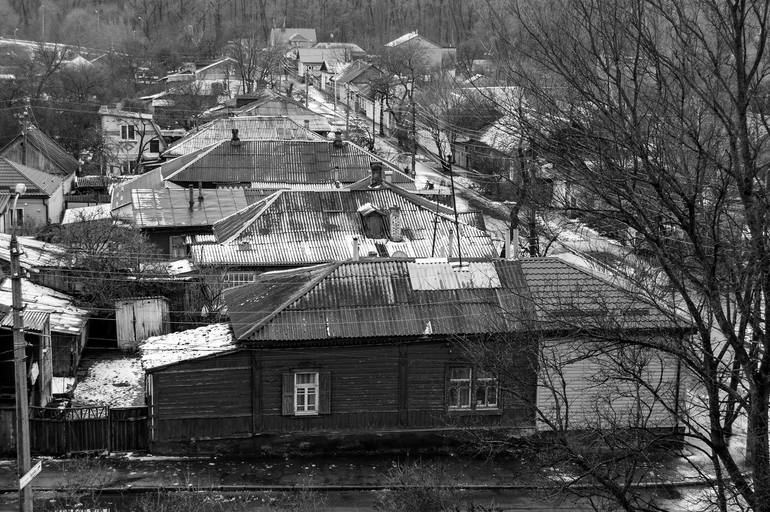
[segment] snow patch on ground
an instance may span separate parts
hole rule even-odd
[[[92,405],[106,405],[112,407],[127,407],[144,405],[143,374],[139,357],[127,355],[108,360],[97,361],[91,365],[85,378],[77,384],[73,397],[73,405],[79,406]]]

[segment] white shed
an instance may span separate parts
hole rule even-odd
[[[115,307],[116,313],[116,330],[118,347],[123,350],[136,350],[140,343],[150,337],[170,333],[169,302],[165,297],[146,297],[132,298],[116,301]]]

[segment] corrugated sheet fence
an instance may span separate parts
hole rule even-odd
[[[59,409],[32,407],[30,411],[30,424],[31,444],[33,453],[48,455],[63,455],[68,453],[102,451],[141,451],[147,449],[147,407],[116,408],[94,407]]]

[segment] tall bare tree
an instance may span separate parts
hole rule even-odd
[[[554,0],[536,3],[491,1],[497,56],[512,80],[524,87],[528,96],[528,112],[519,118],[537,149],[591,200],[575,208],[596,213],[634,231],[642,239],[649,262],[629,275],[659,304],[674,304],[690,317],[696,334],[691,341],[657,348],[675,355],[691,375],[693,403],[688,412],[678,412],[689,441],[707,453],[717,479],[715,508],[726,511],[742,505],[755,511],[770,511],[770,453],[768,445],[768,412],[770,396],[770,338],[766,324],[770,308],[768,129],[765,97],[770,69],[767,57],[770,4],[767,0],[632,0],[620,3],[603,0]],[[747,460],[730,448],[732,434],[745,423]]]

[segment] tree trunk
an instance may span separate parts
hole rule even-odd
[[[768,441],[768,400],[770,396],[768,386],[762,383],[753,383],[750,392],[750,408],[748,416],[748,425],[746,443],[746,463],[753,471],[753,476],[757,507],[755,511],[770,511],[770,447]]]

